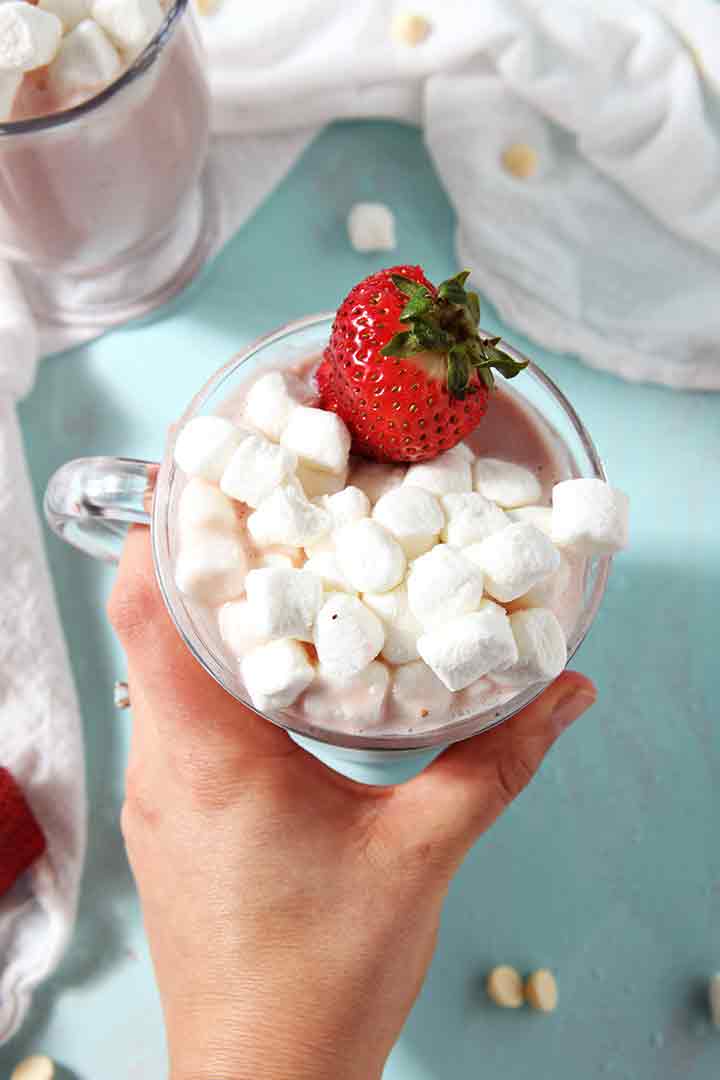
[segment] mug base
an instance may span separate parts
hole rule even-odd
[[[207,170],[201,176],[171,232],[163,237],[156,246],[117,268],[103,271],[92,276],[57,273],[25,264],[15,266],[34,315],[40,320],[51,325],[101,330],[145,316],[165,303],[190,284],[212,255],[219,235],[219,205],[212,180]]]
[[[287,732],[293,741],[328,767],[356,782],[371,786],[389,786],[406,782],[423,771],[446,747],[440,746],[430,748],[403,750],[358,750],[330,745],[297,733]]]

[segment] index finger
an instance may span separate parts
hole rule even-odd
[[[108,605],[108,617],[128,657],[128,678],[131,702],[135,707],[136,721],[153,725],[162,737],[201,741],[206,753],[214,746],[221,753],[231,748],[235,754],[239,746],[255,755],[289,754],[295,747],[285,732],[255,714],[226,692],[192,655],[180,636],[164,604],[156,578],[152,560],[149,529],[137,525],[129,531]]]

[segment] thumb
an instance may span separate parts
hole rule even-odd
[[[416,831],[426,823],[429,842],[462,858],[469,847],[520,793],[536,773],[549,749],[562,732],[594,703],[597,693],[592,682],[580,673],[566,671],[530,704],[505,723],[490,731],[456,744],[446,751],[425,771],[401,789],[398,808],[408,827]]]

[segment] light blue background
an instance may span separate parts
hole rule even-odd
[[[718,613],[720,594],[720,397],[627,384],[535,347],[499,320],[486,304],[482,323],[530,352],[570,396],[597,441],[612,479],[632,495],[632,549],[617,560],[601,616],[576,660],[600,684],[600,702],[553,752],[537,781],[472,853],[452,887],[431,975],[387,1069],[387,1080],[584,1080],[604,1076],[651,1080],[716,1078],[720,1073],[720,1034],[709,1025],[704,997],[706,975],[720,967],[720,894],[717,787],[720,776]],[[454,272],[453,216],[416,131],[394,124],[341,125],[328,130],[193,288],[154,320],[45,361],[21,416],[38,505],[49,474],[66,458],[91,453],[159,456],[166,427],[209,373],[246,342],[290,318],[335,306],[354,282],[388,260],[351,251],[343,227],[348,208],[358,199],[381,199],[394,207],[398,228],[397,261],[421,262],[434,280]],[[76,937],[58,974],[42,989],[23,1032],[0,1052],[0,1077],[28,1052],[51,1053],[76,1080],[157,1080],[165,1074],[160,1015],[136,900],[118,829],[129,718],[112,709],[112,683],[124,674],[123,660],[103,617],[112,573],[48,537],[48,550],[83,709],[91,812],[88,860]],[[557,971],[561,1003],[554,1017],[497,1011],[483,996],[482,975],[497,962],[510,962],[525,971],[542,964]]]

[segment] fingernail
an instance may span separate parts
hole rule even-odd
[[[586,687],[581,686],[573,688],[557,702],[552,714],[552,720],[558,731],[562,732],[583,713],[593,705],[596,699],[596,695]]]

